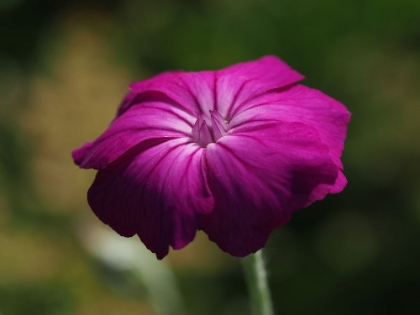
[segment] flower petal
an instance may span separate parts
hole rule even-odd
[[[107,130],[98,138],[93,143],[87,143],[80,148],[73,151],[73,157],[76,164],[83,168],[103,169],[110,163],[119,157],[132,147],[144,141],[153,140],[163,141],[174,138],[185,137],[189,137],[195,118],[168,103],[158,102],[148,102],[135,105],[114,120]]]
[[[212,210],[213,206],[213,198],[207,185],[203,169],[203,149],[182,139],[174,139],[144,150],[140,148],[134,148],[112,163],[104,170],[99,170],[93,184],[88,193],[88,201],[93,211],[104,223],[109,225],[121,235],[128,237],[138,234],[144,244],[161,259],[168,253],[169,245],[176,249],[180,249],[192,241],[196,233],[199,216]],[[142,151],[139,155],[138,150]]]
[[[315,128],[319,134],[322,141],[329,149],[329,153],[332,159],[338,168],[342,169],[341,155],[344,147],[344,141],[346,137],[347,125],[350,119],[350,114],[343,104],[317,90],[300,85],[295,85],[280,91],[268,93],[257,98],[243,107],[239,113],[233,118],[230,124],[230,128],[237,129],[238,132],[249,123],[253,123],[257,121],[275,121],[302,122]],[[340,179],[337,183],[336,192],[342,191],[347,181],[341,173]]]
[[[221,70],[217,71],[217,82],[216,86],[217,94],[216,110],[224,117],[229,120],[237,109],[243,103],[269,90],[286,86],[297,82],[305,78],[296,71],[292,69],[285,63],[275,56],[267,56],[257,60],[248,62],[240,63]]]
[[[210,144],[207,148],[208,183],[215,200],[215,210],[203,217],[200,228],[206,232],[211,240],[217,243],[220,248],[232,255],[241,257],[257,251],[265,245],[271,230],[284,224],[289,220],[293,212],[323,198],[329,193],[335,182],[338,174],[337,167],[331,160],[326,146],[322,144],[316,130],[302,123],[276,123],[251,123],[240,132],[222,138],[215,144]]]
[[[128,93],[125,100],[120,106],[119,113],[122,113],[135,103],[136,98],[143,97],[144,93],[161,93],[171,99],[187,112],[194,115],[202,114],[207,115],[210,110],[218,111],[224,118],[229,118],[232,112],[244,102],[269,90],[292,84],[305,78],[275,56],[266,56],[257,60],[237,64],[218,71],[183,72],[165,72],[149,79],[134,83],[130,85],[132,92]]]
[[[204,114],[208,115],[208,111],[214,108],[214,91],[215,71],[202,71],[198,72],[166,72],[146,80],[130,84],[131,91],[141,97],[145,93],[152,94],[153,99],[153,92],[163,94],[178,104],[185,111],[192,115]],[[121,104],[119,111],[121,113],[128,109],[134,102],[129,100]],[[137,98],[130,93],[127,96],[128,99]]]

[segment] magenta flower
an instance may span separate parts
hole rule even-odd
[[[132,84],[118,111],[117,116],[106,131],[94,141],[86,144],[73,152],[74,162],[82,168],[99,169],[96,178],[88,193],[89,205],[97,216],[122,236],[130,237],[137,234],[146,246],[161,259],[167,255],[170,246],[174,249],[181,249],[193,240],[197,230],[202,230],[224,251],[232,255],[242,257],[261,249],[265,244],[272,230],[287,223],[293,212],[323,198],[328,194],[342,191],[347,182],[342,172],[343,166],[340,159],[350,115],[344,105],[318,91],[296,83],[304,78],[273,55],[254,61],[242,63],[217,71],[187,72],[166,72],[149,79]]]

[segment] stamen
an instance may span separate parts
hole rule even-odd
[[[200,127],[202,123],[203,119],[201,115],[199,116],[198,116],[197,120],[193,126],[192,131],[192,140],[197,143],[199,142],[200,138]]]
[[[217,142],[219,139],[227,134],[228,128],[226,123],[221,115],[216,111],[210,110],[210,119],[203,115],[199,115],[192,129],[192,140],[203,148],[207,147],[208,144]]]
[[[205,147],[209,144],[215,142],[212,137],[210,130],[210,128],[207,124],[205,120],[203,118],[203,121],[200,127],[200,138],[198,142],[197,142],[201,147]]]
[[[212,123],[213,134],[215,142],[219,139],[227,134],[227,129],[222,116],[218,112],[214,111],[210,111]]]

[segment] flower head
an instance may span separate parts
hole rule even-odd
[[[296,83],[304,78],[275,56],[267,56],[255,61],[240,63],[218,71],[186,72],[167,72],[130,85],[131,90],[122,101],[116,117],[107,130],[94,141],[86,144],[73,152],[74,162],[82,168],[99,169],[96,178],[88,193],[89,205],[97,216],[121,235],[128,237],[137,234],[146,246],[160,259],[167,255],[169,248],[181,249],[194,239],[197,230],[203,230],[222,250],[235,256],[245,256],[263,248],[272,230],[286,223],[293,212],[323,198],[329,193],[341,192],[347,182],[342,172],[341,156],[350,115],[342,104],[320,92]]]

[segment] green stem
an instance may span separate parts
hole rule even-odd
[[[252,254],[242,259],[244,270],[246,280],[251,298],[253,309],[253,315],[274,315],[272,304],[270,292],[268,285],[267,277],[263,259],[262,254],[262,249],[254,254]]]

